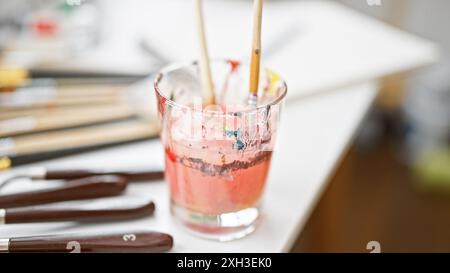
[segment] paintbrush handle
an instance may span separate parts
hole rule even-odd
[[[124,120],[137,117],[139,113],[137,110],[125,105],[116,105],[115,107],[111,107],[107,110],[105,106],[101,106],[98,108],[104,108],[98,111],[86,110],[87,109],[74,110],[69,107],[67,111],[47,111],[50,113],[44,114],[37,114],[25,115],[2,120],[0,119],[0,137],[7,137],[24,135],[34,133],[46,132],[51,130],[75,128],[80,126],[93,125],[97,125],[112,121]],[[9,111],[5,111],[7,116]]]
[[[71,170],[48,170],[46,171],[44,179],[50,180],[61,179],[78,179],[87,177],[91,176],[106,175],[115,175],[122,176],[126,178],[130,181],[149,181],[163,179],[164,175],[164,171],[116,171],[92,170],[75,169]]]
[[[205,26],[203,15],[202,0],[196,0],[195,3],[196,18],[198,35],[200,50],[199,66],[200,70],[200,82],[202,86],[203,100],[203,104],[206,105],[215,104],[215,97],[214,84],[210,65],[209,56],[206,39],[206,35]]]
[[[253,36],[251,57],[250,70],[250,78],[249,87],[250,95],[253,100],[256,98],[258,92],[259,82],[260,65],[261,53],[261,32],[262,18],[263,0],[254,0],[253,21]],[[252,102],[255,103],[255,101]]]
[[[68,183],[64,186],[51,189],[27,192],[15,194],[4,195],[0,195],[0,208],[7,208],[24,206],[56,202],[74,200],[87,199],[117,195],[123,192],[127,185],[127,179],[120,176],[93,176]]]
[[[149,202],[144,205],[136,206],[132,207],[128,206],[104,209],[81,209],[77,206],[60,208],[55,207],[50,208],[46,207],[37,207],[16,208],[4,209],[2,214],[0,209],[0,224],[3,218],[4,224],[31,223],[42,222],[71,221],[82,221],[91,220],[95,221],[116,220],[132,219],[152,215],[155,208],[154,202]]]
[[[39,133],[8,138],[5,144],[0,146],[0,154],[12,157],[11,161],[22,163],[44,158],[53,157],[58,154],[65,154],[79,150],[87,149],[142,139],[147,139],[153,137],[157,137],[159,133],[159,123],[152,120],[141,120],[137,119],[128,121],[116,122],[99,126],[78,128],[44,133]]]
[[[86,235],[55,235],[28,237],[0,239],[0,252],[58,252],[77,253],[100,252],[129,252],[133,253],[138,252],[163,252],[171,249],[173,245],[173,238],[168,234],[157,232],[128,232],[130,233]]]

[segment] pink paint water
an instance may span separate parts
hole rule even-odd
[[[234,153],[226,154],[217,149],[209,149],[213,144],[215,148],[231,144],[225,141],[221,143],[209,143],[197,148],[189,147],[189,155],[183,152],[182,146],[175,145],[171,148],[165,148],[165,175],[170,187],[172,201],[177,205],[192,211],[209,215],[217,215],[237,211],[256,206],[262,195],[270,164],[271,152],[266,151],[238,154]]]

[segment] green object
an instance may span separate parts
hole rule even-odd
[[[444,147],[439,149],[435,149],[426,153],[419,161],[415,168],[415,171],[419,179],[418,183],[420,187],[426,190],[447,190],[450,192],[450,147]]]
[[[78,7],[77,3],[79,2],[75,0],[68,0],[70,1],[63,0],[59,3],[58,7],[63,13],[68,14],[72,13],[72,11]],[[80,1],[79,3],[81,4],[81,0]]]

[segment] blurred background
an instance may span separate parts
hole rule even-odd
[[[186,38],[188,31],[176,31],[182,24],[186,1],[17,0],[0,0],[0,169],[6,169],[17,165],[94,149],[157,137],[158,129],[152,92],[152,74],[163,66],[173,61],[193,58],[191,49],[195,39]],[[341,161],[329,185],[292,251],[297,252],[319,252],[364,251],[367,241],[377,240],[382,243],[383,251],[450,251],[450,149],[450,36],[448,32],[450,4],[448,0],[382,0],[379,5],[369,5],[367,0],[336,0],[335,2],[394,27],[427,39],[440,46],[441,57],[438,63],[406,73],[397,73],[382,77],[378,98],[360,128],[350,148]],[[229,52],[221,55],[242,58],[242,48],[249,48],[250,41],[239,39],[215,39],[219,32],[225,37],[230,31],[228,25],[222,25],[218,32],[211,32],[213,56],[218,56],[218,45],[227,41]],[[295,35],[303,31],[286,27],[282,32],[267,36],[277,37],[273,43],[265,43],[267,56],[280,49]],[[235,30],[242,21],[228,22]],[[166,37],[181,36],[178,42]],[[299,2],[273,0],[269,3]],[[235,0],[243,3],[250,5],[251,1]],[[283,23],[286,18],[274,17]]]
[[[364,1],[342,0],[345,5],[399,28],[436,42],[442,47],[442,61],[430,67],[410,73],[384,78],[377,101],[364,121],[352,145],[332,179],[330,184],[301,235],[293,251],[298,252],[361,252],[361,248],[369,241],[376,240],[382,245],[382,251],[393,252],[450,252],[450,219],[448,215],[450,208],[450,80],[450,62],[449,58],[450,46],[450,36],[446,28],[450,23],[450,18],[446,15],[450,9],[450,2],[443,0],[424,1],[414,0],[382,1],[382,5],[374,8]]]

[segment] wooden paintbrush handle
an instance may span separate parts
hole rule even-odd
[[[55,151],[68,151],[82,148],[99,146],[107,144],[125,142],[140,139],[146,139],[157,136],[159,132],[159,123],[152,120],[131,120],[120,122],[91,127],[87,127],[42,133],[6,138],[8,140],[4,146],[0,145],[0,154],[11,155],[12,157],[23,156],[29,156],[34,154],[54,152]]]
[[[251,58],[250,71],[250,84],[249,89],[251,96],[256,97],[258,92],[259,80],[260,67],[261,51],[261,34],[262,16],[263,0],[254,0],[253,21],[253,37]]]
[[[41,236],[31,237],[13,238],[0,240],[0,250],[7,252],[58,252],[77,253],[100,252],[130,252],[134,253],[139,252],[163,252],[171,249],[173,245],[173,237],[167,234],[156,232],[128,232],[130,233],[87,235],[88,236],[78,235],[73,235],[69,236],[59,235]]]
[[[200,72],[200,81],[202,86],[203,98],[203,105],[210,105],[215,103],[215,95],[214,86],[210,64],[206,38],[205,24],[204,22],[202,4],[202,0],[196,0],[195,3],[196,16],[198,36],[199,40],[200,52],[199,64]]]
[[[124,120],[139,116],[139,112],[135,109],[129,106],[117,104],[113,107],[108,108],[99,106],[99,110],[88,110],[81,108],[81,110],[74,110],[69,107],[66,111],[48,111],[48,114],[34,114],[26,116],[21,116],[9,119],[0,120],[0,137],[18,136],[33,133],[44,132],[52,130],[72,128],[89,125],[99,124],[111,121]],[[56,112],[56,114],[51,113]]]
[[[15,194],[4,195],[0,195],[0,208],[7,208],[24,206],[63,201],[86,199],[118,195],[124,191],[128,183],[126,178],[119,176],[94,176],[85,178],[74,181],[63,186],[51,189],[37,191],[33,191]]]
[[[124,207],[104,209],[81,209],[76,206],[72,207],[57,208],[39,207],[14,208],[6,209],[4,211],[4,224],[23,223],[45,222],[64,221],[76,221],[93,220],[97,221],[130,219],[152,215],[155,208],[154,202],[149,202],[144,205],[131,207]]]

